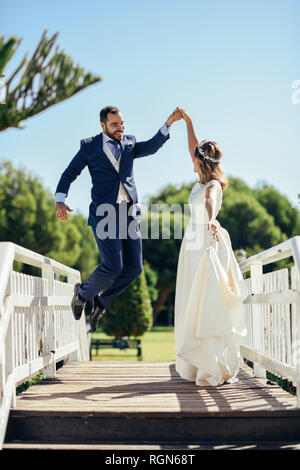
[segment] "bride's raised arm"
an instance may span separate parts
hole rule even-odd
[[[188,145],[189,151],[193,160],[194,160],[195,156],[195,149],[199,142],[194,129],[193,123],[190,117],[183,108],[175,108],[179,110],[185,122],[187,127]]]

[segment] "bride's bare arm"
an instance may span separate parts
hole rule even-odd
[[[216,219],[217,213],[217,206],[218,194],[220,190],[215,184],[210,185],[206,190],[206,195],[205,208],[206,208],[209,220],[208,226],[208,230],[212,230],[214,238],[218,241],[219,241],[218,233],[217,232],[219,227],[219,223]]]
[[[186,124],[187,130],[188,141],[188,145],[189,151],[193,160],[194,160],[195,156],[195,149],[199,142],[194,129],[193,123],[190,117],[183,108],[178,108]]]

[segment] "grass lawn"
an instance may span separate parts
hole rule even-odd
[[[124,361],[128,362],[130,361],[135,362],[139,361],[152,362],[175,362],[175,356],[174,333],[174,327],[153,327],[152,329],[146,332],[143,336],[137,339],[141,339],[142,357],[137,357],[137,349],[130,349],[120,350],[116,348],[108,348],[110,349],[102,348],[101,355],[95,356],[93,352],[92,359],[94,361]],[[92,334],[92,339],[114,339],[106,335],[100,328],[96,332]]]

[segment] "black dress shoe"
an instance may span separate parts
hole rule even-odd
[[[105,314],[105,308],[101,303],[98,295],[94,297],[93,302],[93,308],[92,312],[90,316],[90,320],[91,332],[95,332],[98,326],[99,321],[101,317]]]
[[[73,298],[71,302],[71,306],[73,314],[75,320],[79,320],[81,317],[83,309],[86,307],[86,300],[81,297],[78,293],[79,288],[81,284],[82,283],[76,283],[74,287],[74,294]]]

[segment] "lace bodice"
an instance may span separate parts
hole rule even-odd
[[[218,186],[220,190],[218,194],[217,207],[217,215],[222,205],[222,198],[223,194],[221,184],[216,180],[212,180],[205,184],[200,183],[196,182],[192,189],[188,199],[188,201],[191,213],[191,219],[192,223],[201,224],[207,224],[209,219],[205,205],[206,197],[206,190],[209,186],[214,185]]]

